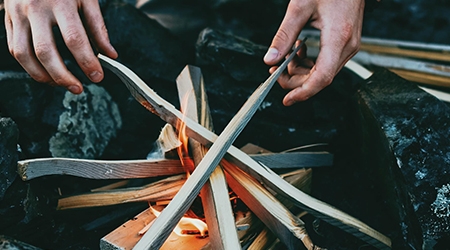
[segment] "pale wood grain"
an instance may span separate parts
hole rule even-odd
[[[240,249],[241,247],[236,230],[235,222],[229,198],[227,183],[221,166],[217,166],[204,186],[201,191],[202,202],[208,229],[209,238],[213,249]],[[213,125],[206,94],[200,69],[196,67],[187,65],[177,79],[177,87],[182,110],[184,114],[211,131],[213,130]],[[195,164],[197,166],[206,154],[207,149],[197,141],[191,139],[189,140]]]
[[[172,199],[179,190],[185,181],[185,175],[175,175],[147,185],[143,187],[127,188],[105,191],[101,191],[71,196],[59,199],[58,202],[57,209],[60,210],[91,207],[105,206],[133,202],[154,202],[160,200]]]
[[[131,250],[141,237],[139,232],[144,228],[152,223],[156,217],[149,208],[137,215],[132,219],[123,224],[102,238],[100,242],[100,250]],[[180,236],[172,233],[167,241],[163,245],[160,250],[188,250],[199,249],[208,243],[208,238],[198,238],[194,236]],[[159,211],[164,208],[161,206],[152,206],[155,210]]]
[[[118,179],[141,178],[153,177],[179,174],[185,172],[179,160],[166,159],[154,160],[117,160],[113,161],[99,160],[64,158],[43,158],[39,159],[33,159],[23,160],[18,162],[18,172],[24,181],[47,175],[69,175],[92,179]]]
[[[307,235],[305,227],[303,222],[295,216],[256,180],[235,166],[224,164],[227,175],[227,180],[231,188],[239,197],[264,224],[285,244],[288,249],[298,249],[299,244],[304,244],[307,249],[312,249],[313,245],[311,241]]]

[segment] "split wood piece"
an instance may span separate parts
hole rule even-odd
[[[446,65],[433,63],[412,59],[398,57],[371,53],[363,51],[359,51],[352,59],[353,60],[364,65],[370,65],[400,70],[409,71],[438,76],[445,77],[450,77],[450,67]],[[314,47],[307,51],[311,51],[311,55],[318,55],[318,48]]]
[[[421,59],[439,61],[450,62],[450,46],[446,45],[415,42],[386,39],[371,38],[369,37],[361,37],[361,42],[360,51],[365,51],[373,53],[386,54],[404,57],[416,58]],[[311,46],[318,47],[320,43],[320,32],[310,30],[302,31],[301,36],[308,36],[307,46]]]
[[[137,160],[96,160],[65,158],[41,158],[24,160],[18,162],[18,172],[22,179],[25,181],[44,176],[53,175],[68,175],[91,179],[120,179],[143,178],[174,175],[186,172],[179,159],[159,159]],[[289,153],[276,153],[254,154],[249,156],[255,160],[269,166],[273,169],[282,168],[297,168],[314,167],[331,166],[333,163],[333,155],[327,152],[293,152]]]
[[[129,182],[129,180],[121,180],[123,181],[118,181],[101,187],[93,189],[91,189],[91,193],[92,192],[104,191],[111,190],[119,188],[126,186]]]
[[[298,249],[298,244],[303,243],[307,249],[312,249],[314,245],[307,234],[304,223],[296,217],[286,208],[269,192],[256,180],[237,167],[230,164],[224,164],[227,175],[227,180],[231,188],[259,219],[285,244],[288,249]]]
[[[307,193],[309,193],[311,189],[312,171],[311,169],[301,169],[293,171],[280,175],[280,176],[293,186]],[[277,238],[275,236],[267,226],[257,235],[257,236],[250,245],[248,249],[263,249]],[[241,148],[244,152],[248,153],[252,153],[263,152],[269,155],[271,152],[265,149],[250,143]],[[291,209],[294,206],[291,202],[273,192],[272,192],[275,196],[287,209]]]
[[[247,155],[232,145],[228,150],[228,154],[225,158],[238,166],[245,171],[278,193],[283,195],[290,199],[295,205],[305,210],[311,214],[343,230],[380,249],[391,249],[391,240],[387,237],[355,218],[337,209],[302,192],[285,181],[269,168],[259,164]],[[186,117],[171,104],[159,96],[150,88],[132,71],[123,65],[102,55],[99,55],[102,65],[109,69],[119,77],[129,89],[133,97],[145,107],[165,121],[175,126],[185,124],[188,137],[193,138],[206,146],[210,146],[217,139],[217,135],[206,129],[190,119]]]
[[[200,193],[205,216],[208,227],[208,235],[213,249],[240,249],[241,247],[236,230],[236,227],[232,209],[230,202],[228,189],[224,173],[221,166],[217,166],[203,187]],[[200,68],[188,65],[186,66],[177,79],[177,85],[181,109],[186,116],[199,123],[206,128],[212,131],[213,127],[212,119],[210,113],[206,93]],[[189,144],[193,154],[194,163],[197,166],[206,155],[207,149],[197,141],[189,139]]]
[[[92,179],[119,179],[142,178],[162,176],[173,175],[186,172],[185,171],[179,160],[164,159],[156,160],[123,160],[115,161],[97,160],[83,159],[61,158],[42,158],[40,159],[31,159],[18,162],[18,172],[23,180],[28,180],[47,175],[69,175]]]
[[[154,202],[160,200],[172,199],[184,183],[186,179],[186,175],[175,175],[142,187],[134,188],[128,188],[106,191],[100,191],[92,193],[77,195],[59,199],[57,207],[58,210],[103,206],[127,203],[132,202]]]
[[[273,232],[272,232],[266,227],[260,232],[247,249],[248,250],[257,250],[266,249],[268,245],[277,240],[277,238]],[[285,247],[284,245],[283,248]]]
[[[182,187],[169,204],[162,212],[135,247],[138,250],[158,248],[162,245],[184,213],[185,213],[199,193],[201,189],[236,138],[241,132],[259,107],[279,76],[284,70],[302,46],[301,43],[278,68],[273,72],[269,78],[256,89],[233,118],[213,144]]]
[[[156,217],[149,208],[145,210],[130,220],[120,226],[105,236],[100,241],[100,250],[117,250],[132,249],[141,237],[140,231],[153,222]],[[175,249],[180,250],[184,250],[201,249],[208,242],[208,238],[200,238],[193,236],[180,236],[172,233],[169,238],[161,248],[160,250],[171,250]],[[164,208],[161,206],[153,206],[153,208],[159,211]]]
[[[349,60],[345,65],[345,67],[360,77],[365,80],[369,78],[373,73],[360,64],[352,60]],[[442,91],[434,89],[432,89],[422,86],[418,87],[430,94],[441,100],[441,101],[450,102],[450,94],[447,92]],[[426,83],[424,84],[430,83],[431,85],[440,86],[440,83],[436,82],[432,82],[416,81],[417,82]],[[404,76],[403,76],[402,77],[406,79],[408,78]],[[394,72],[394,73],[399,74],[398,72]],[[408,79],[411,80],[413,79]]]
[[[416,45],[414,46],[424,50],[419,54],[428,55],[426,56],[420,56],[416,53],[408,53],[408,55],[418,59],[406,58],[403,53],[395,54],[389,53],[377,54],[369,50],[365,50],[363,45],[361,49],[353,58],[353,60],[365,65],[384,67],[389,69],[403,78],[419,83],[434,86],[450,88],[450,67],[447,65],[417,60],[420,59],[450,61],[450,46],[437,45],[433,44],[422,44],[422,46]],[[319,40],[309,39],[308,42],[308,52],[312,57],[317,57],[319,50]],[[403,42],[406,46],[408,43],[411,47],[414,43]],[[431,52],[426,50],[436,50],[437,52]],[[311,34],[315,32],[308,32],[304,34]]]
[[[277,153],[273,153],[248,142],[241,150],[245,152],[249,152],[249,156],[254,160],[268,166],[272,169],[293,169],[315,167],[319,167],[332,166],[334,158],[333,154],[324,151],[318,152],[299,152]],[[174,144],[172,147],[168,141],[171,139],[166,140],[165,137],[176,137],[176,132],[170,129],[171,133],[167,132],[163,134],[160,134],[160,141],[166,145],[171,148],[176,147]]]
[[[412,71],[393,68],[389,68],[389,70],[400,76],[405,79],[414,82],[421,83],[432,86],[443,87],[449,88],[450,86],[450,77],[424,73]]]

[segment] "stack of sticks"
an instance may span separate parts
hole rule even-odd
[[[168,205],[158,217],[147,210],[137,216],[135,220],[128,222],[103,238],[101,244],[104,249],[160,249],[174,242],[169,240],[173,229],[184,215],[200,191],[209,234],[208,243],[202,243],[204,249],[239,249],[243,247],[253,249],[271,248],[280,242],[289,249],[298,249],[300,243],[308,249],[318,249],[310,239],[300,218],[305,213],[309,213],[346,231],[380,249],[390,249],[391,245],[390,239],[353,217],[306,194],[311,179],[311,170],[301,169],[282,177],[257,159],[231,145],[229,134],[235,133],[234,129],[228,133],[226,128],[219,137],[212,132],[212,123],[200,69],[188,65],[177,80],[180,96],[191,95],[183,114],[159,96],[129,69],[117,62],[99,55],[103,65],[117,74],[127,86],[134,97],[149,110],[159,116],[178,131],[185,129],[188,137],[196,168],[190,176],[178,175],[182,171],[179,163],[174,164],[168,172],[149,173],[151,168],[159,164],[154,161],[131,161],[115,164],[99,161],[79,160],[73,163],[71,169],[77,165],[96,166],[96,176],[104,175],[117,179],[127,176],[129,178],[148,176],[172,175],[172,176],[134,191],[127,190],[127,194],[121,193],[116,203],[132,201],[144,201],[155,202],[168,201]],[[23,161],[18,164],[24,180],[43,175],[39,166],[53,162],[60,173],[67,173],[70,160],[64,159],[49,159],[46,163],[36,160]],[[253,214],[243,219],[235,218],[230,202],[228,186],[248,207]],[[70,197],[60,200],[59,207],[63,209],[79,204],[84,200],[97,200],[88,196],[96,193],[80,197]],[[237,231],[247,226],[251,228],[258,225],[256,221],[262,222],[265,226],[255,239],[249,240],[248,234]],[[257,101],[265,97],[256,90],[253,96],[257,96],[258,100],[249,99],[249,108],[255,110],[259,107]],[[236,124],[250,117],[237,113],[237,122],[232,124]],[[92,205],[104,204],[114,198],[104,196],[102,201]],[[294,215],[290,210],[295,207],[304,211]],[[142,227],[151,223],[146,233],[140,234]],[[207,157],[212,159],[205,168],[201,166]],[[270,81],[275,81],[277,77],[272,77]],[[134,170],[130,164],[137,166]],[[128,163],[127,169],[122,167]],[[209,172],[210,165],[214,167]],[[107,193],[111,191],[96,191]],[[71,170],[73,174],[78,171]]]

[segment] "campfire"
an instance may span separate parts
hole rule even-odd
[[[267,67],[261,60],[282,17],[283,1],[268,1],[257,6],[246,1],[216,1],[205,3],[210,10],[190,6],[168,10],[171,1],[153,1],[139,10],[118,1],[102,1],[104,14],[111,40],[121,56],[116,61],[103,60],[106,81],[92,85],[75,65],[68,51],[60,50],[68,67],[83,83],[86,92],[78,96],[70,95],[63,89],[36,84],[3,48],[0,77],[0,176],[0,233],[14,238],[6,241],[14,244],[18,240],[47,249],[96,249],[100,241],[101,249],[137,248],[236,249],[287,249],[310,248],[346,249],[387,248],[391,239],[393,248],[429,248],[447,245],[449,221],[448,154],[448,113],[446,104],[417,88],[415,82],[424,83],[420,87],[443,100],[449,100],[443,92],[432,88],[439,85],[442,90],[448,87],[448,46],[432,46],[428,44],[363,37],[361,51],[353,59],[374,71],[362,74],[364,81],[345,68],[335,79],[334,83],[310,100],[286,108],[280,103],[286,91],[275,85],[245,129],[228,150],[221,146],[224,155],[209,173],[199,175],[196,166],[200,164],[228,123],[260,83],[268,76]],[[301,37],[307,36],[308,56],[315,57],[318,50],[320,33],[304,30]],[[384,67],[413,82],[406,81],[385,70],[370,67]],[[253,11],[266,20],[248,18]],[[183,18],[194,21],[187,28]],[[147,17],[163,19],[163,25]],[[0,234],[0,246],[6,237]],[[0,34],[4,46],[7,39]],[[381,20],[388,22],[381,11]],[[174,19],[164,19],[169,13]]]
[[[391,245],[390,239],[355,218],[309,196],[301,191],[309,188],[311,170],[305,169],[286,174],[292,177],[290,183],[271,170],[269,165],[277,165],[275,158],[282,158],[290,153],[280,154],[272,154],[272,161],[267,166],[232,146],[233,141],[245,125],[246,117],[253,115],[247,110],[257,110],[269,89],[265,85],[274,84],[276,77],[287,65],[289,59],[253,94],[219,137],[212,134],[212,123],[200,69],[188,65],[176,80],[183,113],[179,112],[169,103],[158,96],[129,69],[110,59],[100,56],[104,66],[116,73],[128,87],[134,97],[150,111],[170,124],[162,132],[159,140],[160,145],[164,145],[165,151],[178,147],[179,155],[178,162],[172,165],[165,158],[158,160],[123,162],[114,162],[62,159],[57,158],[21,161],[19,165],[23,179],[26,179],[59,172],[67,174],[87,173],[92,166],[100,175],[117,178],[134,178],[143,177],[139,170],[145,164],[147,177],[166,175],[187,171],[187,176],[181,175],[172,176],[137,190],[98,194],[94,193],[60,199],[58,207],[62,209],[100,205],[117,204],[117,202],[146,201],[159,205],[159,210],[151,207],[103,238],[101,245],[103,249],[159,249],[187,248],[237,249],[241,247],[243,234],[239,237],[236,228],[246,226],[235,218],[230,202],[229,192],[232,191],[267,228],[289,249],[296,249],[301,243],[308,249],[318,249],[308,235],[305,225],[300,217],[306,213],[316,214],[340,228],[381,249],[389,249]],[[190,218],[185,215],[199,192],[207,225],[197,218]],[[274,244],[267,239],[267,231],[263,231],[260,239],[252,244]],[[291,211],[295,206],[304,209],[295,216]],[[164,168],[152,167],[162,163],[170,165],[169,171]],[[175,140],[175,129],[184,143]],[[200,238],[186,236],[193,232],[200,234]],[[163,208],[160,203],[169,200],[168,206]],[[138,168],[132,168],[132,164],[143,165]],[[126,173],[127,169],[137,175]],[[241,220],[248,220],[249,214]],[[228,155],[220,161],[227,151]],[[80,167],[86,168],[80,172]]]

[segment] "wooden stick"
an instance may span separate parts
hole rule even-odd
[[[408,80],[428,85],[442,87],[450,88],[450,67],[447,65],[417,60],[415,59],[422,59],[429,60],[450,62],[450,46],[432,44],[428,44],[380,39],[362,38],[360,51],[353,57],[353,61],[366,65],[370,65],[388,68],[395,73]],[[319,37],[320,33],[313,31],[304,32],[313,38],[308,40],[308,52],[312,57],[317,57],[319,50]]]
[[[156,220],[152,226],[135,247],[136,250],[145,249],[159,248],[167,238],[172,230],[190,206],[204,184],[209,178],[212,173],[231,145],[257,110],[280,74],[282,73],[302,45],[299,45],[274,73],[262,84],[258,87],[228,124],[190,176],[177,194]]]
[[[302,242],[308,250],[314,246],[307,233],[303,222],[295,216],[256,180],[237,167],[227,163],[228,164],[223,164],[227,174],[227,181],[232,189],[240,198],[258,217],[287,247],[289,249],[298,249],[298,245]]]
[[[263,182],[278,193],[283,195],[290,199],[295,205],[305,210],[313,215],[350,233],[372,245],[381,249],[390,249],[391,245],[390,239],[358,220],[302,192],[286,182],[270,169],[259,164],[244,153],[232,145],[228,151],[227,160],[235,164],[258,180]],[[133,72],[120,63],[99,54],[102,65],[114,72],[126,85],[129,89],[132,95],[147,109],[160,116],[160,118],[174,126],[184,123],[186,126],[188,136],[195,139],[207,147],[218,138],[215,134],[196,123],[190,119],[185,117],[172,105],[158,95],[150,88]]]
[[[215,249],[240,249],[241,247],[237,234],[226,181],[225,176],[221,167],[217,166],[204,186],[201,191],[202,202],[208,228],[208,232],[212,248]],[[206,94],[200,69],[196,67],[187,65],[177,79],[177,84],[179,97],[183,113],[209,130],[213,131],[213,125]],[[197,141],[190,139],[189,143],[191,147],[195,164],[197,166],[205,156],[207,149]]]
[[[362,37],[360,51],[364,51],[372,53],[384,54],[421,59],[439,61],[450,62],[450,46],[446,45],[415,42],[373,38],[366,37]],[[310,37],[306,45],[309,46],[319,47],[320,41],[320,32],[316,31],[306,30],[302,32],[301,36],[305,36]]]
[[[446,77],[441,77],[432,75],[426,76],[425,79],[420,78],[426,74],[417,72],[405,71],[405,75],[398,70],[394,70],[390,69],[390,70],[404,78],[412,81],[419,82],[423,84],[437,86],[444,86],[446,81],[450,81],[450,78],[445,81]],[[350,60],[346,63],[345,67],[356,74],[360,77],[365,80],[369,78],[373,73],[360,64],[352,60]],[[423,86],[418,86],[423,90],[441,100],[441,101],[450,102],[450,94],[446,92],[428,88]],[[408,78],[413,76],[415,78]],[[432,80],[435,79],[436,81]]]
[[[405,79],[413,82],[420,83],[433,86],[441,87],[450,88],[450,77],[431,74],[427,73],[419,72],[408,70],[398,69],[394,68],[390,68],[389,70],[400,76]]]
[[[93,160],[83,159],[61,158],[44,158],[40,159],[31,159],[18,162],[18,172],[24,181],[47,175],[69,175],[92,179],[119,179],[142,178],[162,176],[178,174],[185,172],[185,171],[179,160],[164,159],[158,160],[129,160],[115,161]]]
[[[91,189],[91,192],[105,191],[120,188],[127,185],[129,182],[129,180],[122,180],[120,181],[119,181],[112,183],[111,184],[100,187],[99,188]]]
[[[136,188],[129,188],[106,191],[100,191],[92,193],[77,195],[59,199],[58,202],[57,209],[60,210],[101,206],[120,204],[131,202],[138,202],[142,201],[151,202],[170,199],[177,193],[185,181],[186,175],[175,175],[145,186]]]
[[[41,158],[24,160],[18,162],[18,173],[24,181],[48,175],[68,175],[91,179],[120,179],[143,178],[180,174],[185,172],[180,160],[174,159],[125,160],[111,160],[113,161],[64,158]],[[331,166],[333,162],[333,155],[327,152],[294,152],[290,153],[276,153],[254,154],[249,156],[256,161],[269,166],[273,169],[282,168],[299,168],[312,167]]]

